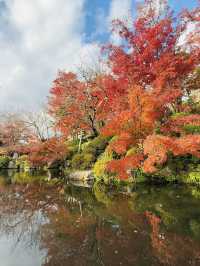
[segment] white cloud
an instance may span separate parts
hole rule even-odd
[[[1,13],[0,20],[0,59],[0,110],[7,108],[32,108],[40,106],[46,99],[52,81],[55,77],[58,69],[73,69],[74,64],[78,64],[79,57],[88,45],[84,43],[84,33],[83,35],[85,21],[84,4],[84,0],[6,0],[6,9]],[[96,46],[90,43],[90,49],[96,50]]]
[[[117,0],[112,0],[111,3],[110,7],[109,18],[110,22],[115,19],[119,19],[123,21],[125,21],[127,20],[127,16],[129,16],[131,15],[132,5],[132,0],[123,0],[125,1]]]
[[[187,26],[185,30],[181,36],[180,37],[178,42],[178,46],[182,47],[183,50],[190,50],[190,45],[188,43],[189,38],[190,38],[192,33],[196,32],[198,24],[194,22],[188,22]]]
[[[110,5],[110,9],[108,19],[108,24],[111,25],[112,21],[116,19],[119,19],[127,24],[129,27],[132,20],[132,0],[112,0]],[[112,42],[117,45],[119,45],[121,42],[121,38],[115,33],[114,32],[111,36],[111,42]]]
[[[139,12],[141,16],[145,16],[147,15],[149,11],[153,9],[155,13],[155,14],[157,17],[160,16],[168,4],[168,0],[154,0],[148,4],[144,5],[144,2],[140,0],[137,0],[138,5],[139,3],[139,8],[140,6],[142,7],[138,10],[140,10]]]

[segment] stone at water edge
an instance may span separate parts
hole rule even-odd
[[[86,170],[84,171],[75,171],[69,174],[69,178],[71,179],[78,180],[90,180],[94,179],[94,177],[92,171],[93,170]]]

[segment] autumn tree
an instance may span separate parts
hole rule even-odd
[[[113,78],[109,75],[105,75],[101,73],[93,72],[94,73],[84,71],[79,69],[79,78],[73,73],[59,72],[58,77],[53,84],[53,88],[50,90],[49,105],[50,114],[54,117],[56,121],[57,127],[64,135],[71,135],[79,133],[83,131],[97,136],[107,114],[108,108],[108,99],[111,98],[108,92],[105,88],[109,88],[107,84],[111,84],[113,82]]]
[[[0,123],[0,137],[1,145],[8,149],[9,150],[16,149],[17,147],[26,145],[32,138],[32,134],[30,130],[27,127],[22,118],[19,114],[13,113],[4,113],[2,116]]]
[[[29,112],[23,115],[23,121],[26,126],[32,133],[34,140],[40,142],[44,142],[53,137],[57,136],[58,134],[55,127],[55,122],[53,118],[49,115],[47,110],[45,108],[41,109],[41,110],[33,112]]]
[[[180,49],[179,42],[187,27],[187,23],[183,22],[179,17],[175,19],[167,5],[162,6],[162,12],[158,12],[153,4],[154,1],[149,0],[144,2],[143,7],[144,12],[140,12],[131,29],[127,28],[125,24],[118,20],[114,21],[114,30],[117,31],[123,40],[123,46],[108,46],[109,65],[115,78],[120,85],[123,95],[124,106],[120,101],[114,101],[115,105],[121,105],[114,108],[120,112],[115,113],[115,118],[110,119],[101,132],[104,134],[117,137],[115,141],[111,143],[110,148],[120,155],[120,159],[112,161],[108,166],[108,170],[112,172],[117,173],[120,178],[127,178],[130,174],[131,169],[142,167],[144,171],[152,173],[157,170],[156,166],[163,164],[167,159],[168,153],[171,152],[176,156],[186,154],[190,154],[199,157],[200,135],[187,135],[186,131],[180,129],[186,125],[199,125],[200,117],[198,113],[194,116],[186,113],[183,118],[181,116],[174,120],[172,115],[187,109],[187,97],[196,86],[186,86],[187,82],[191,77],[199,64],[199,46],[192,46],[191,38],[187,40],[191,48],[189,51]],[[173,134],[175,129],[172,124],[179,126],[178,134]]]
[[[62,138],[57,137],[53,137],[43,142],[33,142],[28,145],[26,149],[26,153],[28,154],[28,158],[30,162],[33,167],[38,167],[46,165],[50,167],[55,162],[61,161],[61,165],[64,161],[67,153],[67,146],[65,142]]]

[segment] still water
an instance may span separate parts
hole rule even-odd
[[[176,266],[200,265],[200,188],[179,186],[155,187],[145,186],[133,187],[116,194],[111,191],[107,191],[104,186],[91,185],[84,183],[66,183],[64,190],[60,185],[48,186],[38,182],[26,184],[18,180],[26,180],[30,177],[24,176],[20,178],[19,174],[9,174],[5,172],[0,174],[0,266],[95,266],[99,265],[114,266],[120,265],[145,266],[169,265]],[[39,176],[34,176],[35,180],[40,180]]]

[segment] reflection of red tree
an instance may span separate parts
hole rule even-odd
[[[171,259],[171,255],[168,250],[165,242],[163,238],[162,240],[162,236],[160,233],[160,227],[161,219],[152,213],[147,211],[146,214],[146,216],[152,228],[152,230],[151,237],[153,250],[154,250],[163,258],[165,258],[165,262],[167,262],[168,263]]]
[[[165,235],[161,234],[160,229],[161,219],[152,213],[147,211],[145,214],[152,228],[151,237],[153,252],[154,254],[163,265],[200,265],[200,246],[193,240],[191,238],[177,235],[178,234],[166,233]]]

